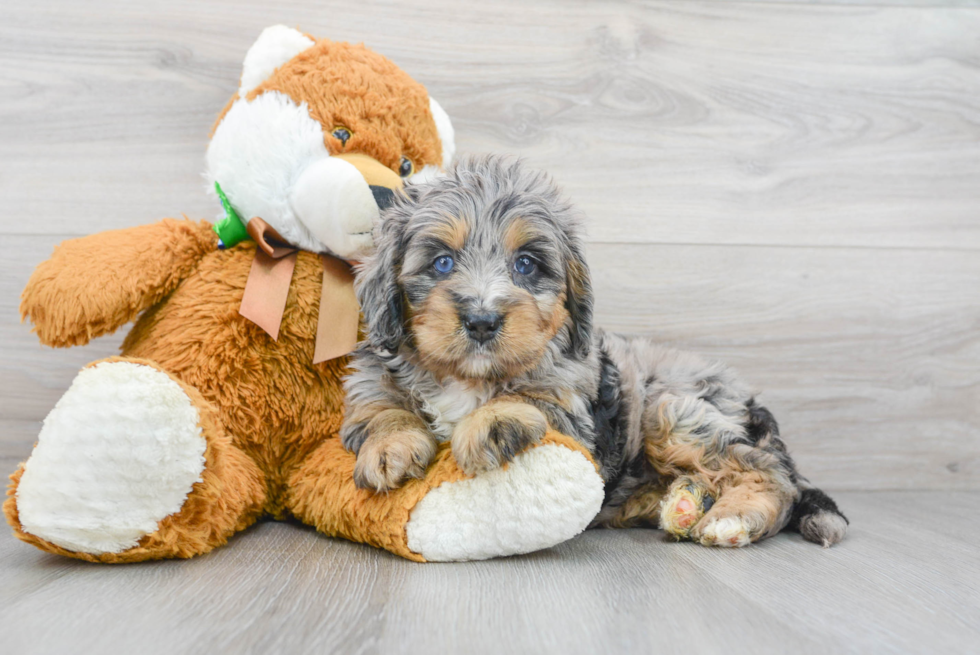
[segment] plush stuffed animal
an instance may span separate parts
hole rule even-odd
[[[207,154],[207,178],[224,206],[225,217],[216,223],[173,220],[66,241],[33,274],[22,296],[21,314],[31,319],[42,343],[58,347],[80,345],[136,319],[119,355],[85,367],[45,420],[31,457],[12,476],[4,511],[18,538],[47,551],[91,561],[124,562],[205,554],[263,516],[295,517],[327,534],[375,545],[413,560],[466,560],[527,552],[560,543],[584,529],[600,508],[604,486],[588,453],[569,438],[553,432],[504,468],[472,478],[459,471],[449,450],[443,450],[424,476],[387,495],[357,488],[351,480],[355,459],[337,439],[344,403],[341,380],[357,335],[358,313],[348,264],[372,248],[372,228],[389,198],[402,185],[438,173],[454,156],[453,131],[448,117],[419,83],[381,56],[361,46],[320,40],[279,25],[265,30],[245,57],[240,88],[217,120]]]

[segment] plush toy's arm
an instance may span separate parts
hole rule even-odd
[[[155,224],[101,233],[67,241],[56,247],[52,257],[37,267],[22,294],[20,308],[22,320],[29,317],[42,343],[56,347],[83,345],[93,338],[109,333],[137,317],[140,312],[158,302],[192,272],[201,258],[216,248],[217,238],[208,223],[186,220],[166,219]]]

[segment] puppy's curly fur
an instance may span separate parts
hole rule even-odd
[[[448,440],[462,469],[473,473],[497,467],[540,438],[548,426],[580,440],[594,454],[606,484],[606,500],[593,525],[615,527],[657,523],[677,538],[690,538],[707,545],[740,546],[770,535],[791,524],[810,540],[827,546],[842,540],[848,523],[831,499],[800,476],[779,435],[776,421],[727,367],[635,337],[605,333],[592,327],[592,285],[575,214],[550,179],[515,162],[495,156],[461,161],[445,178],[408,189],[388,211],[376,232],[377,253],[362,265],[356,284],[368,335],[356,352],[346,384],[349,405],[341,434],[345,446],[358,454],[355,478],[358,485],[384,491],[423,473],[439,442]]]

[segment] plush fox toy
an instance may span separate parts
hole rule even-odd
[[[268,27],[245,56],[240,88],[219,117],[207,153],[207,179],[225,210],[216,224],[173,219],[64,242],[33,274],[22,296],[21,315],[30,318],[42,343],[57,347],[77,346],[135,320],[119,355],[85,367],[45,420],[31,457],[13,474],[3,510],[17,537],[46,551],[92,561],[123,562],[204,554],[263,516],[294,517],[326,533],[378,546],[413,560],[465,560],[529,552],[567,540],[586,527],[602,503],[602,482],[589,455],[570,438],[554,433],[503,468],[471,479],[457,468],[449,450],[442,451],[425,476],[387,495],[356,488],[351,478],[355,459],[337,439],[344,405],[341,379],[357,336],[358,313],[348,264],[372,249],[372,231],[389,199],[401,186],[438,173],[454,156],[453,130],[447,115],[419,84],[385,58],[361,46],[319,40],[287,27]]]

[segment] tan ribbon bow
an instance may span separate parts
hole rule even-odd
[[[260,218],[254,216],[247,225],[248,232],[256,242],[257,246],[238,313],[256,324],[275,341],[278,337],[292,276],[295,268],[298,250],[286,245],[278,233]],[[323,273],[313,364],[317,364],[350,353],[356,345],[359,316],[359,308],[354,291],[352,274],[348,263],[332,256],[320,254]]]

